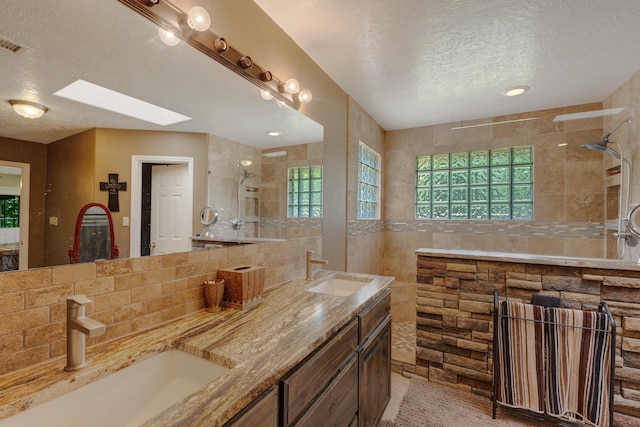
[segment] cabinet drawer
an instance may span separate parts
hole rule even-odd
[[[283,410],[283,421],[285,426],[295,422],[316,397],[323,391],[356,349],[358,344],[358,322],[355,318],[318,350],[296,368],[282,380]]]
[[[273,386],[259,397],[251,403],[225,425],[225,427],[252,427],[256,426],[273,427],[278,427],[278,386]]]
[[[358,410],[358,356],[354,353],[347,365],[321,396],[317,399],[313,405],[295,425],[297,427],[338,426],[346,426],[351,424]]]
[[[380,322],[384,320],[386,316],[390,311],[391,294],[391,290],[387,289],[384,293],[377,298],[374,302],[358,314],[358,318],[360,319],[359,326],[359,342],[362,343],[370,335]]]

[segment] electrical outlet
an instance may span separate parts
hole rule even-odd
[[[53,216],[49,218],[49,224],[55,226],[59,225],[58,224],[58,217],[55,217]]]

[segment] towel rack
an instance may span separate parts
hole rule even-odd
[[[495,419],[498,405],[527,410],[535,418],[576,423],[601,427],[613,427],[614,401],[615,361],[616,324],[606,302],[600,302],[596,311],[567,309],[534,305],[523,302],[532,296],[494,291],[493,358],[493,418]],[[554,363],[561,351],[579,358],[584,357],[585,351],[590,355],[600,356],[595,361],[586,368],[588,375],[578,377],[594,393],[579,394],[575,389],[559,380],[559,376],[571,377],[571,372],[564,371]],[[570,403],[578,406],[584,411],[562,411],[571,390],[573,394]],[[580,329],[580,344],[569,342],[572,332],[565,328]],[[573,316],[579,319],[578,324],[571,323]],[[601,405],[607,396],[609,404]],[[606,379],[607,369],[610,375]]]

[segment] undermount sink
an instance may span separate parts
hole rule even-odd
[[[370,283],[372,279],[364,278],[357,278],[338,276],[334,276],[322,281],[318,284],[311,287],[305,290],[311,292],[345,297],[351,295]]]
[[[137,426],[193,393],[224,374],[228,369],[207,360],[176,350],[170,350],[158,354],[40,405],[36,406],[0,422],[0,427],[29,426],[69,427],[74,426],[110,427],[115,426]]]

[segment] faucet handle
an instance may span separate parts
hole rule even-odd
[[[76,308],[84,306],[92,302],[92,300],[91,300],[84,295],[74,295],[67,298],[67,308]]]

